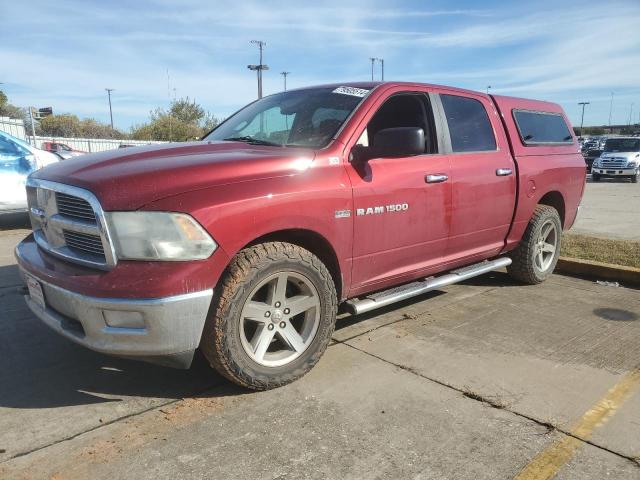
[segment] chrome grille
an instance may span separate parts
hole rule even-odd
[[[104,261],[104,251],[101,238],[97,235],[86,234],[67,230],[63,230],[64,238],[68,248],[98,256]]]
[[[96,219],[93,209],[89,203],[81,198],[59,192],[55,193],[58,213],[65,216],[95,223]]]
[[[109,234],[104,212],[96,197],[90,192],[80,188],[39,179],[29,178],[27,182],[27,188],[30,216],[35,240],[41,249],[62,259],[89,267],[107,270],[115,266],[117,260]]]
[[[609,157],[607,158],[601,158],[601,162],[602,168],[610,168],[617,169],[626,167],[627,161],[625,157]]]

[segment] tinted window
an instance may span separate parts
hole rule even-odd
[[[564,143],[569,144],[573,143],[573,138],[565,121],[562,115],[554,113],[514,110],[513,113],[522,141],[525,145],[533,144]]]
[[[606,140],[604,150],[608,152],[635,152],[640,151],[640,139],[624,138],[615,138]]]
[[[484,106],[478,101],[474,99],[464,97],[449,95],[440,95],[446,116],[451,139],[451,144],[453,152],[487,151],[496,150],[496,143],[494,133]]]

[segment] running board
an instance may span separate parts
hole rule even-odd
[[[351,299],[345,302],[347,308],[350,313],[354,315],[364,313],[379,308],[449,285],[463,281],[495,270],[510,265],[513,261],[507,257],[501,257],[494,260],[482,262],[458,269],[438,277],[431,277],[427,278],[387,290],[365,296],[367,297]]]

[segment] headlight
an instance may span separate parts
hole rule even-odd
[[[630,161],[627,163],[627,167],[630,168],[634,168],[639,164],[635,161]]]
[[[151,260],[174,261],[195,260],[208,258],[215,250],[217,245],[204,229],[190,216],[182,213],[156,212],[107,212],[106,216],[118,259],[127,260]]]

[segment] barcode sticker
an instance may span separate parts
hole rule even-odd
[[[354,96],[358,97],[362,97],[366,96],[370,90],[353,87],[341,86],[337,88],[331,93],[335,93]]]

